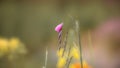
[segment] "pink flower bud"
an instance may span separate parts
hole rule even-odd
[[[55,31],[59,33],[62,29],[63,23],[60,23],[62,24],[58,24],[55,28]]]

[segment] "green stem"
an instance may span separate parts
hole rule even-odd
[[[80,35],[79,28],[80,30],[79,25],[77,20],[76,23],[76,29],[78,36],[78,43],[80,51],[80,58],[81,68],[83,68],[83,60],[82,51],[82,47],[80,39]]]

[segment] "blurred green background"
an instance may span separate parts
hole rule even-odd
[[[80,23],[81,29],[83,32],[88,30],[94,28],[102,22],[107,19],[114,16],[119,16],[120,12],[120,2],[116,0],[0,0],[0,37],[4,37],[8,38],[15,37],[19,38],[25,45],[26,48],[28,52],[25,56],[19,57],[19,59],[16,59],[12,61],[10,61],[3,57],[4,58],[0,58],[0,68],[42,68],[42,67],[44,64],[45,51],[46,47],[48,47],[49,53],[48,68],[55,68],[55,66],[56,60],[53,58],[55,58],[56,54],[55,53],[57,42],[57,34],[54,30],[54,27],[59,23],[64,22],[64,31],[66,32],[72,25],[73,19],[72,21],[71,16],[75,19],[73,20],[78,20]]]

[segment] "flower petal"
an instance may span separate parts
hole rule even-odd
[[[59,33],[62,29],[63,23],[60,23],[62,24],[58,24],[55,28],[55,31]]]

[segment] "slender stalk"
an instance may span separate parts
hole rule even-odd
[[[63,46],[64,50],[62,56],[63,57],[66,50],[66,46],[68,37],[68,32],[67,32],[64,42]]]
[[[80,35],[79,28],[80,30],[79,25],[77,20],[76,23],[76,29],[78,36],[78,43],[80,51],[80,58],[81,68],[83,68],[83,60],[82,51],[82,47],[80,39]]]
[[[69,57],[71,58],[69,60],[66,68],[69,68],[70,63],[71,63],[73,57]]]
[[[69,68],[69,65],[73,57],[69,58],[71,49],[71,45],[68,50],[68,54],[66,62],[67,61],[66,65],[65,63],[65,68]]]
[[[48,56],[48,51],[46,47],[46,51],[45,60],[45,66],[44,64],[43,68],[47,68],[47,64]]]
[[[58,35],[58,50],[60,50],[62,41],[62,31],[60,31]]]

